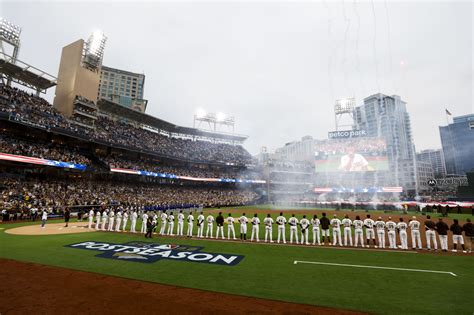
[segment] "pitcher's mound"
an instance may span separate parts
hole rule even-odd
[[[66,234],[79,233],[90,232],[94,232],[96,229],[88,229],[88,222],[83,222],[69,223],[69,227],[65,227],[65,223],[52,223],[50,224],[46,223],[45,227],[41,229],[41,221],[36,225],[30,225],[21,227],[13,228],[5,230],[5,233],[19,235],[47,235]]]

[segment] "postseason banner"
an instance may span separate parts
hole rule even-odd
[[[385,171],[389,169],[386,144],[384,140],[379,138],[350,138],[346,139],[331,139],[323,141],[317,144],[315,150],[315,170],[320,173],[325,172],[362,172]]]
[[[75,169],[83,171],[88,167],[82,164],[77,164],[66,162],[52,160],[48,160],[40,158],[29,157],[25,156],[15,155],[4,153],[0,153],[0,160],[4,160],[16,162],[33,164],[49,166],[63,168]]]

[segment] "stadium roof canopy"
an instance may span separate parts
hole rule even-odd
[[[244,142],[249,136],[226,133],[219,133],[202,130],[194,128],[179,126],[155,117],[132,109],[106,99],[99,99],[98,104],[99,110],[113,114],[127,119],[132,120],[151,127],[173,134],[189,135],[193,136],[226,141]]]
[[[0,73],[3,74],[9,78],[14,82],[23,85],[41,92],[56,85],[57,79],[53,76],[43,71],[17,59],[13,64],[13,57],[3,53],[0,53]]]

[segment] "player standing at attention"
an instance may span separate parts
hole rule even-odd
[[[199,238],[203,238],[204,228],[204,224],[205,218],[203,214],[203,212],[202,211],[198,217],[197,218],[197,222],[198,230],[197,235]]]
[[[320,227],[320,220],[318,219],[316,213],[311,220],[313,235],[313,245],[316,245],[316,241],[318,245],[321,245],[320,240],[320,234],[319,229],[320,231],[319,225]]]
[[[438,249],[436,237],[435,224],[431,219],[431,218],[428,214],[427,219],[424,223],[425,227],[425,231],[427,246],[427,250],[431,250],[431,240],[433,243],[433,247],[435,251]]]
[[[115,213],[112,207],[108,215],[109,222],[108,225],[108,231],[113,231],[114,229],[115,215]]]
[[[92,227],[92,226],[94,219],[94,211],[91,207],[91,211],[90,209],[89,214],[88,220],[89,218],[88,228],[91,229]]]
[[[140,233],[146,233],[147,225],[148,215],[144,210],[141,216],[142,220],[141,231]]]
[[[280,243],[280,239],[282,236],[282,240],[285,245],[286,243],[286,231],[285,226],[287,222],[286,218],[284,217],[282,212],[279,213],[281,214],[277,217],[276,222],[278,226],[278,232],[277,239],[277,243]]]
[[[382,217],[378,217],[378,219],[374,224],[376,228],[378,241],[378,247],[381,248],[385,248],[385,223],[382,219]]]
[[[124,211],[123,216],[123,222],[122,229],[125,233],[126,231],[127,222],[129,217],[129,210],[128,208]]]
[[[99,209],[96,213],[96,222],[95,229],[98,230],[100,229],[101,215],[101,213]]]
[[[467,250],[468,254],[472,252],[472,246],[474,238],[474,227],[472,223],[470,218],[467,218],[466,221],[467,221],[462,227],[465,234],[466,240],[466,245],[469,245],[469,248]]]
[[[308,230],[310,225],[310,223],[308,219],[306,219],[306,215],[303,215],[303,218],[301,219],[299,223],[301,228],[301,244],[304,244],[309,245],[308,234],[309,234]]]
[[[452,252],[457,252],[457,246],[458,242],[462,247],[463,251],[463,253],[467,253],[465,248],[462,233],[463,230],[461,225],[459,225],[459,223],[457,219],[455,219],[454,218],[453,223],[450,227],[450,231],[454,232],[453,233],[453,248]]]
[[[326,236],[329,243],[329,245],[331,244],[330,233],[329,229],[330,225],[330,220],[326,217],[326,213],[322,213],[322,217],[320,220],[322,232],[322,241],[324,245],[326,244],[326,240],[325,238]]]
[[[136,223],[138,218],[138,214],[136,210],[134,210],[131,215],[131,227],[130,231],[133,233],[136,233]]]
[[[252,225],[251,241],[253,241],[255,236],[256,242],[259,242],[259,229],[260,221],[257,214],[254,214],[254,216],[251,221]]]
[[[225,239],[223,226],[224,224],[224,217],[222,216],[222,212],[219,212],[218,216],[216,218],[216,223],[217,227],[216,234],[216,239],[220,238],[219,237],[219,231],[223,240],[224,239]]]
[[[193,217],[191,210],[187,218],[188,225],[187,232],[187,237],[192,237],[193,235],[193,227],[194,215]]]
[[[348,244],[347,240],[349,239],[349,242],[350,246],[353,246],[352,237],[352,229],[351,231],[352,222],[349,218],[347,214],[346,214],[344,219],[341,222],[344,228],[344,246],[348,246]]]
[[[292,216],[288,221],[289,226],[290,224],[290,242],[292,245],[293,241],[293,234],[294,236],[297,244],[299,243],[298,239],[298,235],[297,230],[298,220],[295,216],[295,214],[292,214]]]
[[[419,221],[417,221],[415,216],[413,216],[411,221],[409,222],[409,226],[411,230],[412,248],[414,250],[415,250],[417,246],[420,251],[422,248],[420,232],[419,230],[421,225]]]
[[[229,212],[227,220],[228,228],[228,239],[230,239],[232,233],[232,235],[234,240],[236,240],[235,230],[234,225],[235,219],[231,216],[231,212],[230,214]]]
[[[392,221],[391,217],[388,217],[389,221],[386,222],[386,226],[388,231],[387,234],[388,234],[389,246],[391,249],[395,249],[397,248],[396,243],[396,232],[397,224],[393,221]]]
[[[213,227],[214,217],[210,214],[209,214],[206,219],[207,223],[206,238],[208,238],[210,233],[210,238],[213,238]]]
[[[406,250],[404,249],[408,249],[407,234],[407,225],[404,221],[402,217],[398,220],[401,221],[397,224],[397,228],[399,232],[400,241],[401,243],[400,248]]]
[[[48,213],[47,213],[46,209],[43,209],[42,214],[42,219],[41,228],[44,228],[48,217]]]
[[[268,238],[269,240],[270,241],[268,242],[273,243],[272,234],[272,226],[274,222],[270,214],[267,214],[267,216],[264,220],[265,230],[265,241],[266,243]]]
[[[166,211],[163,211],[161,215],[161,226],[159,234],[162,235],[164,235],[166,231],[166,227],[168,218]]]
[[[367,218],[364,221],[364,225],[366,228],[366,232],[367,246],[365,247],[370,247],[370,239],[372,239],[375,249],[377,246],[375,240],[374,223],[374,222],[371,218],[370,214],[367,214]]]
[[[334,218],[330,221],[332,228],[333,240],[333,244],[331,245],[336,246],[334,245],[339,244],[339,246],[342,246],[341,231],[340,229],[341,221],[338,219],[336,214],[334,214]]]
[[[360,239],[361,247],[365,247],[363,240],[363,228],[364,224],[362,220],[361,221],[360,216],[357,215],[356,218],[357,219],[353,221],[354,229],[355,243],[355,247],[357,247]]]
[[[183,236],[184,220],[185,216],[184,218],[183,210],[180,210],[178,215],[177,218],[178,222],[177,231],[177,235],[179,236]]]
[[[105,209],[103,212],[101,218],[102,216],[102,231],[105,231],[106,230],[106,226],[108,219],[108,215],[107,213],[108,209]]]
[[[240,239],[245,241],[246,239],[247,227],[248,219],[245,215],[245,213],[243,213],[243,214],[238,220],[240,224]]]
[[[174,236],[174,218],[173,212],[170,212],[169,216],[168,217],[168,232],[167,234],[171,236]]]
[[[436,224],[435,227],[438,233],[440,241],[440,246],[442,251],[447,252],[448,250],[448,241],[447,236],[449,228],[447,224],[441,219],[443,218],[439,218],[439,220]]]
[[[115,231],[120,232],[121,225],[122,221],[122,213],[120,209],[117,211],[116,218],[116,224]]]

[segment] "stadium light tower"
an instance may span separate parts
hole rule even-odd
[[[21,28],[14,24],[1,17],[0,18],[0,51],[2,55],[2,60],[8,60],[9,63],[15,64],[18,57],[20,45],[20,40]],[[14,50],[9,54],[4,45],[10,46],[8,47]],[[9,77],[7,80],[7,85],[11,85],[11,80]]]
[[[198,109],[194,115],[194,120],[193,124],[194,128],[200,128],[206,130],[210,130],[214,132],[223,131],[218,128],[224,126],[232,129],[232,135],[235,131],[235,117],[227,115],[221,112],[216,113],[206,113],[206,111],[202,109]],[[202,122],[209,128],[201,128]]]
[[[103,32],[99,30],[93,32],[85,43],[83,53],[82,62],[85,67],[93,71],[98,72],[102,64],[105,47],[106,42],[107,38]]]
[[[355,98],[343,98],[345,99],[340,99],[336,100],[334,108],[335,117],[336,131],[337,131],[342,127],[352,127],[354,123],[354,116],[355,102]],[[348,116],[350,120],[350,123],[341,123],[341,118],[345,117],[343,116]]]

